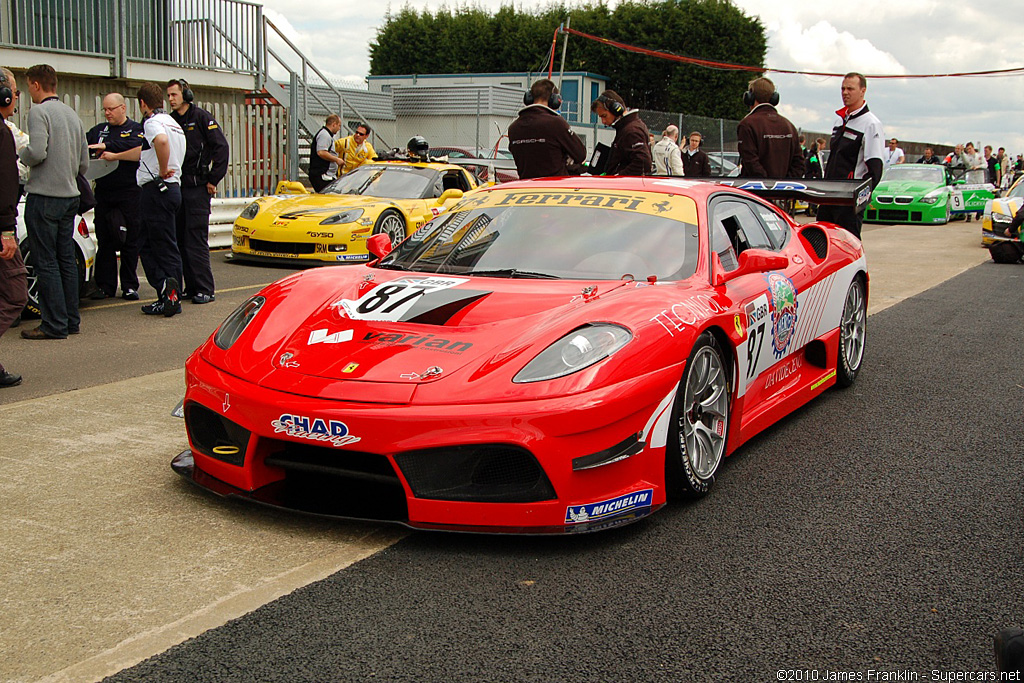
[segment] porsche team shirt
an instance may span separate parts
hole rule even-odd
[[[884,162],[886,149],[881,121],[864,105],[859,109],[851,113],[845,108],[836,111],[837,118],[834,124],[830,145],[830,152],[825,173],[825,179],[860,179],[869,177],[869,170],[866,161],[870,159],[878,159]]]

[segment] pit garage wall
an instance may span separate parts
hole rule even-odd
[[[272,193],[286,172],[286,113],[284,108],[271,104],[247,104],[244,90],[194,87],[197,105],[210,111],[221,125],[231,150],[228,173],[218,188],[218,197],[245,197]],[[111,91],[125,94],[129,117],[141,122],[141,115],[135,95],[142,81],[108,80],[99,81],[94,77],[79,77],[58,75],[58,96],[77,112],[86,130],[103,121],[102,97]],[[14,74],[23,93],[18,109],[12,118],[15,124],[25,130],[31,102],[24,84],[24,71],[14,69]]]

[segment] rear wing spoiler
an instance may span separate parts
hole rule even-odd
[[[796,199],[819,205],[853,206],[858,212],[864,209],[870,200],[871,188],[870,179],[831,180],[811,179],[770,179],[737,177],[712,180],[717,184],[730,186],[750,192],[762,198],[787,200]]]

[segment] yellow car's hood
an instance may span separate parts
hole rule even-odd
[[[394,200],[354,195],[332,195],[310,194],[263,202],[257,216],[266,219],[290,219],[324,217],[351,208],[369,208],[376,205],[382,207],[396,205],[400,206],[421,201],[422,200]]]

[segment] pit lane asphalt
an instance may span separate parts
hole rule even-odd
[[[1020,291],[1016,268],[982,265],[944,286],[869,318],[869,354],[864,373],[853,390],[830,394],[745,447],[727,463],[713,496],[697,504],[671,507],[636,527],[584,538],[539,539],[462,537],[422,533],[338,574],[333,572],[403,536],[391,527],[323,522],[226,503],[197,493],[169,473],[166,462],[185,445],[181,423],[166,416],[181,392],[180,364],[188,353],[241,299],[287,271],[246,270],[253,283],[225,286],[237,266],[219,265],[219,301],[165,322],[115,308],[87,310],[82,335],[64,342],[0,341],[4,360],[51,354],[25,386],[0,392],[0,433],[4,433],[0,564],[0,680],[95,680],[321,577],[331,576],[121,674],[115,680],[535,680],[765,679],[777,668],[860,666],[891,669],[901,662],[991,667],[987,644],[996,627],[1020,620],[1020,477],[1011,445],[1019,442],[1019,376],[999,382],[976,370],[991,347],[1014,350],[1020,321],[1010,305],[977,321],[992,292]],[[946,229],[871,227],[866,232],[875,313],[984,259],[975,227],[955,224]],[[151,333],[164,346],[136,347],[137,362],[109,355],[112,341]],[[208,326],[188,340],[186,321],[209,315]],[[78,342],[74,361],[59,364],[60,353]],[[31,401],[13,394],[47,384]],[[1011,422],[995,429],[990,416],[1001,414]],[[895,352],[925,357],[924,362],[891,356]]]

